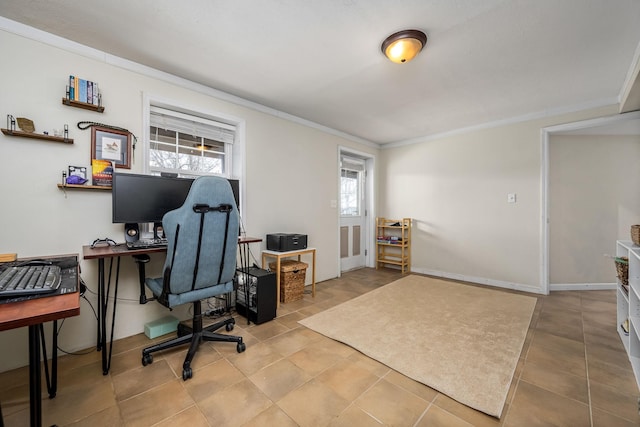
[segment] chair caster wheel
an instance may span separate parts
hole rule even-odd
[[[241,342],[237,344],[237,352],[240,353],[244,352],[246,350],[246,346],[245,343]]]
[[[226,331],[229,332],[233,330],[234,328],[234,323],[227,323],[225,327]]]
[[[192,378],[193,373],[191,368],[186,368],[184,369],[183,370],[182,377],[184,381],[188,380],[188,379]]]
[[[144,354],[142,357],[142,365],[145,366],[152,363],[153,362],[153,358],[152,354]]]

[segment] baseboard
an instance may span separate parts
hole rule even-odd
[[[550,291],[566,291],[589,290],[616,290],[616,283],[579,283],[577,284],[549,284]]]
[[[498,280],[466,275],[419,268],[411,268],[411,271],[421,274],[472,283],[508,289],[516,290],[524,292],[539,294],[543,294],[542,290],[534,286]]]

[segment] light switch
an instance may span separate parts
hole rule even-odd
[[[508,198],[507,196],[508,203],[516,203],[516,194],[514,193],[508,193]]]
[[[330,200],[330,207],[333,208],[337,208],[337,200],[333,199],[335,200]]]

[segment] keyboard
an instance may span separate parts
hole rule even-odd
[[[9,267],[0,274],[0,298],[18,296],[23,296],[52,293],[58,289],[61,283],[61,270],[59,266],[55,265],[27,265]]]
[[[132,242],[127,242],[126,245],[128,249],[133,250],[138,249],[161,248],[166,248],[168,243],[166,238],[149,238],[147,239],[140,239],[136,241]]]

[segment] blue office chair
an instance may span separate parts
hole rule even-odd
[[[179,326],[177,338],[145,348],[142,352],[142,366],[152,363],[153,358],[151,353],[190,343],[190,347],[183,364],[183,381],[192,377],[191,362],[201,342],[206,341],[236,342],[238,354],[246,350],[242,337],[214,333],[224,325],[228,332],[234,329],[235,319],[229,318],[204,328],[202,320],[201,300],[226,294],[234,290],[233,280],[236,268],[237,238],[239,227],[238,211],[230,184],[226,179],[215,177],[199,177],[194,182],[182,207],[167,213],[163,218],[163,227],[168,243],[163,278],[146,278],[146,285],[160,303],[171,309],[176,306],[188,303],[193,303],[192,328]]]

